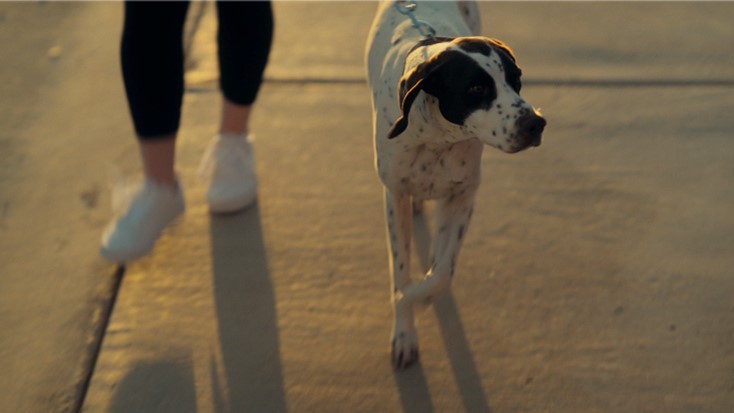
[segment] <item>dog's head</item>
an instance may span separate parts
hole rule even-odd
[[[509,153],[513,153],[529,147],[539,145],[546,122],[540,114],[519,95],[521,87],[521,71],[510,48],[498,40],[482,37],[463,37],[454,39],[447,39],[443,43],[415,49],[407,59],[418,59],[420,63],[413,65],[406,64],[406,69],[400,81],[399,97],[402,114],[393,124],[388,134],[389,140],[397,137],[407,130],[411,107],[422,92],[426,93],[427,104],[437,104],[442,117],[457,129],[461,136],[478,139],[484,143]],[[425,55],[416,57],[413,53],[419,53]],[[426,52],[429,47],[434,50]]]

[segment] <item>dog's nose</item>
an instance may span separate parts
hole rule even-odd
[[[541,141],[541,135],[546,125],[546,121],[543,117],[531,112],[524,115],[517,120],[517,126],[520,134],[525,136],[529,145],[534,146],[539,146]]]

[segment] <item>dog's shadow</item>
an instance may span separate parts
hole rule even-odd
[[[443,296],[435,300],[433,304],[434,312],[438,320],[442,337],[450,362],[453,374],[465,411],[470,412],[492,412],[483,389],[480,376],[477,370],[455,302],[453,295],[450,290]],[[407,413],[418,412],[430,412],[434,411],[424,373],[419,363],[405,371],[398,371],[394,373],[399,390],[403,411]],[[425,209],[414,210],[412,227],[414,247],[421,267],[425,272],[430,266],[432,236]]]

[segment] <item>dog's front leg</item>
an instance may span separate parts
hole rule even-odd
[[[389,256],[389,264],[391,275],[392,302],[394,311],[394,321],[391,339],[391,351],[393,367],[400,369],[408,367],[418,359],[418,339],[414,323],[413,304],[404,296],[403,291],[410,286],[410,251],[412,212],[412,197],[404,195],[394,195],[385,189],[385,206],[388,234]]]
[[[422,282],[409,286],[404,293],[405,297],[414,303],[430,304],[434,298],[438,297],[449,289],[454,273],[460,249],[469,224],[473,208],[474,198],[474,191],[447,199],[437,201],[436,216],[437,229],[435,239],[433,263],[430,270]]]

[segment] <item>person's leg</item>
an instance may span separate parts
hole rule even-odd
[[[139,144],[144,173],[147,178],[164,185],[175,186],[175,140],[179,125],[184,86],[182,34],[189,2],[146,2],[126,1],[125,6],[125,17],[120,52],[123,78],[129,106]]]
[[[221,117],[219,131],[203,160],[201,171],[210,178],[207,198],[211,212],[218,213],[234,212],[250,205],[256,198],[256,179],[252,146],[248,138],[250,113],[260,87],[272,40],[273,20],[270,2],[218,2],[216,3],[219,20],[218,38],[218,54],[220,70],[220,86],[222,93]]]
[[[217,36],[220,73],[220,86],[224,99],[222,110],[222,129],[245,126],[243,130],[236,130],[233,132],[246,132],[250,105],[254,103],[261,84],[272,42],[274,20],[270,2],[265,1],[251,2],[238,2],[216,1],[219,23]]]
[[[219,134],[233,134],[238,135],[247,134],[249,131],[249,119],[252,105],[240,105],[233,103],[223,96],[221,105],[222,105]]]
[[[163,229],[184,211],[184,200],[174,172],[176,134],[179,126],[184,86],[182,32],[188,6],[187,2],[125,2],[125,20],[120,48],[122,73],[130,111],[138,140],[145,179],[141,188],[133,195],[127,210],[107,227],[102,237],[101,256],[113,261],[127,262],[138,258],[150,252]]]
[[[156,139],[139,141],[139,147],[143,169],[144,176],[149,179],[163,185],[174,187],[177,183],[175,172],[175,149],[176,135],[172,134],[167,136]]]

